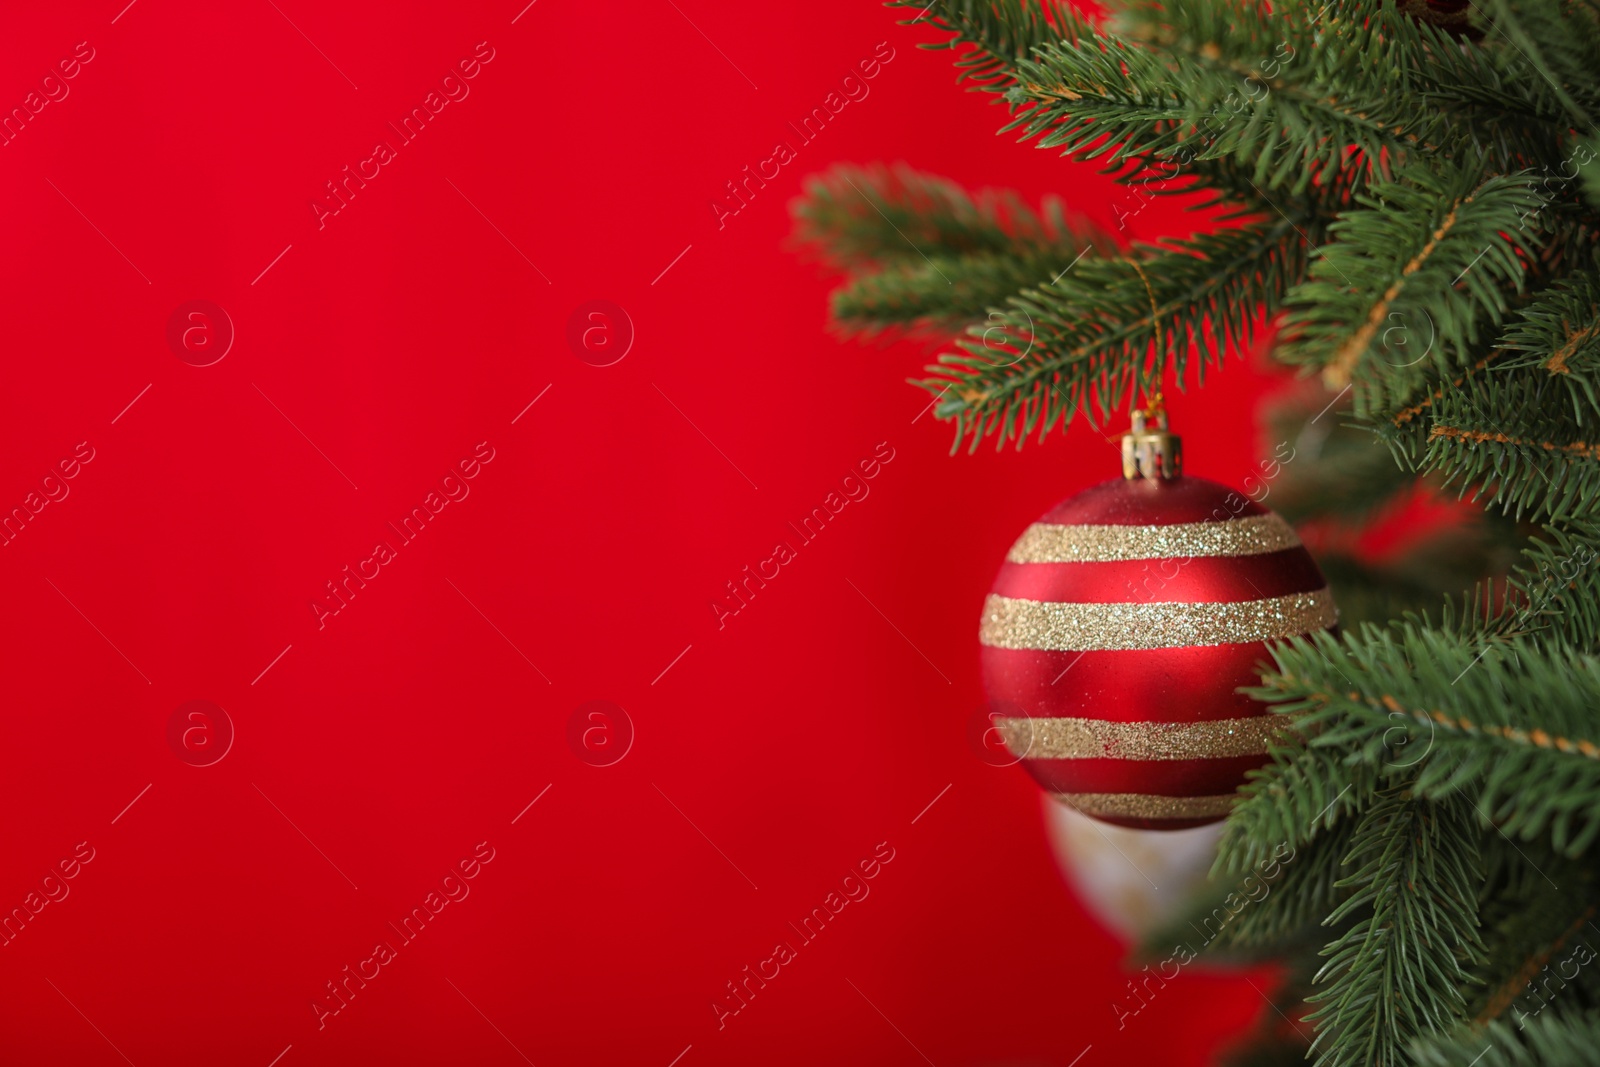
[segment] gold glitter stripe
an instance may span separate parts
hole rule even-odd
[[[1098,562],[1165,558],[1228,557],[1259,555],[1297,546],[1301,543],[1290,525],[1275,513],[1226,520],[1166,525],[1064,525],[1036,523],[1029,527],[1007,553],[1008,563]]]
[[[1266,641],[1317,631],[1335,625],[1339,616],[1327,588],[1316,591],[1243,602],[1117,602],[1105,603],[1041,602],[990,594],[986,600],[980,628],[981,645],[1010,649],[1064,651],[1138,650]]]
[[[1084,814],[1099,817],[1117,817],[1153,819],[1214,818],[1226,816],[1238,798],[1238,794],[1180,797],[1125,793],[1055,793],[1055,799]]]
[[[995,718],[995,723],[1013,756],[1020,758],[1069,759],[1105,758],[1139,760],[1181,760],[1266,754],[1268,741],[1284,723],[1280,716],[1267,715],[1188,723],[1141,722],[1133,723],[1077,718]]]

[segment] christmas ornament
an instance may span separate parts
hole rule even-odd
[[[1131,942],[1139,942],[1163,926],[1178,920],[1204,884],[1215,857],[1223,826],[1219,823],[1157,835],[1098,822],[1046,797],[1043,804],[1046,831],[1058,864],[1088,909],[1106,926]]]
[[[1152,425],[1137,411],[1123,445],[1124,477],[1091,488],[1059,504],[1026,530],[1009,551],[984,608],[979,632],[986,694],[1008,748],[1047,791],[1081,813],[1132,829],[1179,829],[1224,818],[1247,771],[1265,763],[1268,739],[1282,722],[1238,688],[1258,684],[1257,665],[1270,659],[1266,643],[1335,626],[1338,614],[1319,569],[1285,520],[1241,494],[1209,481],[1183,476],[1181,443],[1158,413]]]

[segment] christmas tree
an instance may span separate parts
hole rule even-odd
[[[1249,1062],[1295,1062],[1306,1054],[1323,1064],[1590,1064],[1600,1057],[1597,858],[1600,848],[1600,369],[1600,7],[1594,0],[1130,2],[1093,19],[1056,0],[896,0],[955,57],[959,81],[1004,103],[1007,130],[1075,160],[1095,160],[1138,197],[1178,196],[1225,213],[1211,233],[1128,247],[1052,200],[1035,210],[1011,193],[977,192],[904,168],[841,168],[812,182],[796,212],[801,236],[851,275],[832,303],[836,321],[850,330],[942,333],[956,339],[920,384],[961,445],[1016,443],[1063,431],[1075,417],[1103,427],[1164,388],[1192,386],[1259,337],[1327,392],[1294,396],[1279,414],[1288,438],[1312,445],[1286,473],[1280,507],[1318,552],[1343,609],[1342,631],[1278,644],[1255,692],[1284,722],[1229,818],[1203,914],[1211,915],[1260,864],[1291,854],[1268,894],[1227,915],[1206,951],[1284,962],[1277,1016],[1247,1053]],[[1380,567],[1352,550],[1352,531],[1418,493],[1459,496],[1473,513]]]

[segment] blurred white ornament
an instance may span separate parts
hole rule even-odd
[[[1093,820],[1046,795],[1042,798],[1047,833],[1059,865],[1088,907],[1108,928],[1135,942],[1165,923],[1177,919],[1194,894],[1206,882],[1206,874],[1214,860],[1224,824],[1219,822],[1183,830],[1133,830]]]

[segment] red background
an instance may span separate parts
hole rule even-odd
[[[1265,1009],[1246,983],[1189,969],[1120,1033],[1110,1006],[1124,985],[1120,944],[1088,916],[1056,871],[1027,776],[978,761],[964,731],[977,702],[976,613],[1006,547],[1024,525],[1068,492],[1115,473],[1115,452],[1086,427],[1020,453],[947,456],[948,434],[906,384],[933,348],[842,343],[826,329],[827,276],[790,250],[787,206],[805,176],[838,161],[899,160],[967,182],[1059,193],[1109,225],[1119,194],[1093,171],[994,135],[1002,111],[955,86],[949,60],[874,4],[750,5],[714,0],[433,4],[112,2],[13,11],[0,47],[0,106],[15,107],[83,40],[95,56],[0,154],[6,332],[0,507],[14,508],[83,440],[96,456],[0,555],[7,660],[0,909],[15,908],[81,840],[96,856],[0,955],[0,1059],[9,1064],[517,1064],[913,1064],[1200,1063]],[[1252,414],[1261,383],[1241,360],[1204,395],[1174,398],[1192,472],[1237,484],[1258,461]],[[870,890],[720,1032],[709,1004],[882,841],[896,850]],[[719,232],[708,203],[885,40],[895,57],[816,142]],[[708,604],[883,441],[896,456],[839,519],[719,632]],[[496,51],[469,89],[320,230],[307,204],[484,40]],[[484,440],[496,459],[322,631],[307,605]],[[496,859],[320,1033],[310,1002],[484,840]],[[593,298],[624,306],[637,333],[627,358],[604,369],[579,361],[564,340],[568,315]],[[164,338],[174,308],[196,298],[224,307],[238,336],[226,359],[203,369],[178,360]],[[597,698],[627,709],[637,741],[619,764],[587,766],[565,740],[572,710]],[[166,741],[172,710],[195,698],[225,707],[238,735],[221,763],[187,766]],[[1162,204],[1129,220],[1141,237],[1191,225]]]

